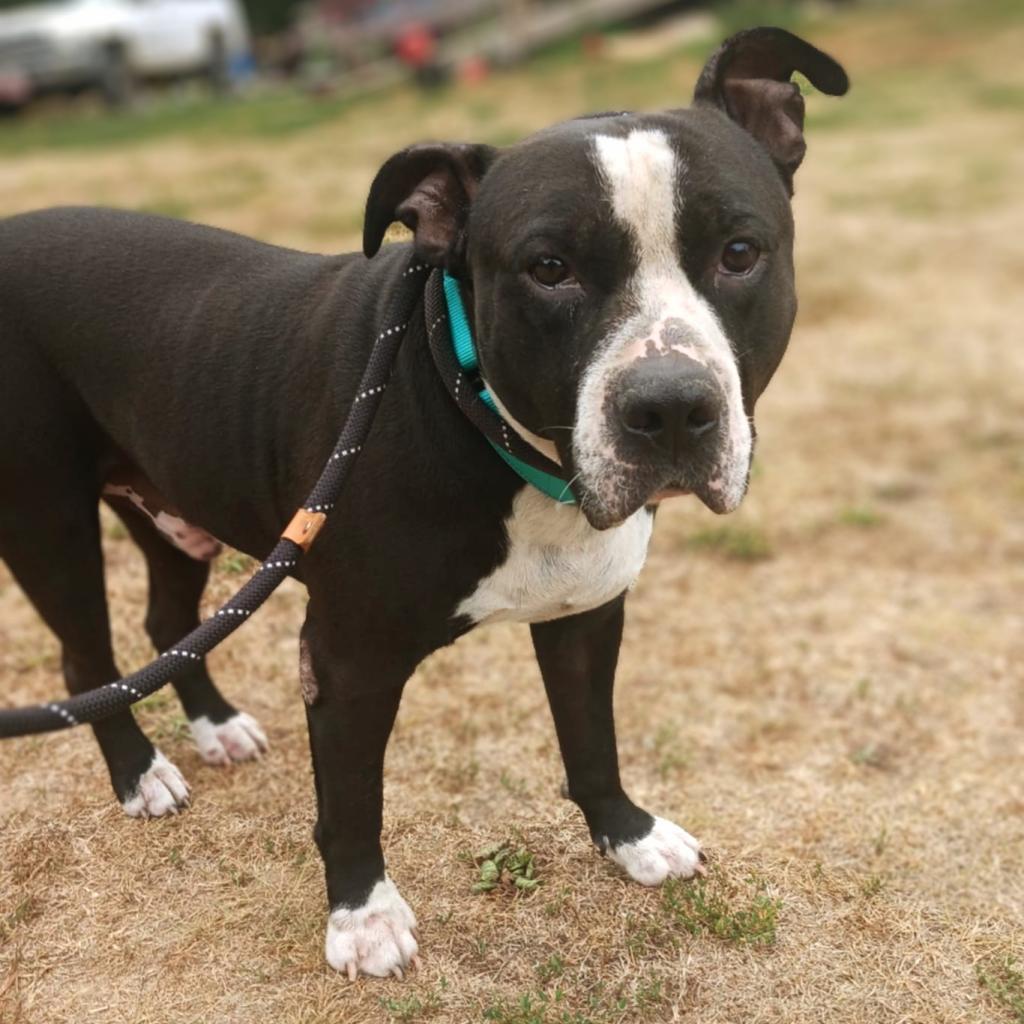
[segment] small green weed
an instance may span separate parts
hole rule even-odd
[[[885,879],[880,875],[872,874],[867,876],[861,881],[860,888],[862,893],[866,898],[870,899],[878,895],[882,891],[885,886]]]
[[[218,560],[217,565],[223,572],[234,575],[250,571],[255,567],[256,563],[255,559],[236,551],[228,550]]]
[[[664,907],[671,915],[676,925],[693,935],[709,935],[730,943],[752,945],[773,945],[776,939],[776,929],[781,902],[759,890],[745,906],[737,906],[735,900],[713,889],[711,884],[702,879],[692,882],[671,880],[665,884],[662,898]]]
[[[654,738],[654,748],[658,761],[658,772],[664,780],[689,766],[690,760],[688,753],[682,748],[675,723],[666,723],[659,726]]]
[[[501,886],[525,893],[536,889],[540,882],[536,875],[534,856],[524,847],[515,848],[511,843],[506,842],[487,849],[474,857],[474,863],[479,867],[479,877],[472,887],[474,893],[489,892]]]
[[[34,896],[28,896],[20,901],[9,914],[0,918],[0,942],[5,942],[19,925],[28,923],[41,915],[43,911],[43,903]]]
[[[660,980],[651,979],[641,976],[627,987],[606,988],[601,982],[588,991],[571,993],[557,987],[550,991],[529,992],[511,1000],[500,999],[483,1010],[483,1019],[497,1024],[621,1024],[624,1020],[644,1019],[635,1012],[649,1010],[665,1002],[664,983]],[[569,997],[578,1005],[583,1004],[583,1011],[568,1008]]]
[[[159,690],[137,702],[134,706],[138,709],[144,709],[147,711],[158,711],[170,708],[174,699],[171,693],[166,689]]]
[[[491,1021],[495,1024],[589,1024],[586,1019],[557,1007],[562,1001],[565,995],[557,988],[551,998],[542,992],[524,994],[518,1000],[510,1001],[500,1000],[486,1008],[483,1013],[484,1020]]]
[[[773,553],[769,540],[760,530],[750,527],[722,526],[699,531],[690,536],[686,543],[692,549],[708,551],[730,559],[741,561],[758,561],[770,558]]]
[[[104,526],[103,533],[105,538],[112,541],[119,541],[127,539],[129,536],[127,529],[120,520],[112,520]]]
[[[565,964],[561,957],[556,954],[554,954],[545,961],[537,965],[535,969],[538,979],[542,984],[546,984],[553,980],[562,976],[565,970]]]
[[[556,917],[563,913],[565,906],[571,895],[571,890],[567,887],[563,887],[560,891],[544,904],[544,912],[549,917]]]
[[[1008,956],[998,960],[992,960],[980,965],[976,969],[979,983],[997,1003],[1010,1011],[1011,1017],[1020,1024],[1024,1024],[1024,971],[1013,958]]]
[[[888,846],[889,836],[888,827],[883,824],[876,836],[873,843],[873,848],[875,856],[882,856]]]
[[[159,196],[135,207],[139,211],[177,219],[186,219],[194,215],[192,206],[184,200],[174,196]]]
[[[837,517],[840,524],[865,529],[869,529],[877,527],[883,524],[885,520],[881,514],[868,506],[858,505],[843,507],[839,512]]]
[[[512,795],[521,799],[525,799],[529,794],[525,780],[510,774],[506,771],[502,771],[499,776],[499,784]]]
[[[859,766],[863,766],[883,771],[891,770],[893,766],[893,751],[891,747],[884,743],[869,742],[851,752],[849,756],[851,762]]]
[[[391,1016],[393,1020],[401,1022],[409,1022],[427,1018],[438,1012],[443,1006],[443,1001],[438,991],[431,990],[423,997],[414,994],[401,998],[381,998],[381,1005]],[[440,986],[442,990],[447,987],[446,981],[442,977]]]

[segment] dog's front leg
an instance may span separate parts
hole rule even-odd
[[[674,823],[651,815],[634,804],[624,792],[620,781],[613,714],[613,683],[622,633],[624,597],[591,612],[532,626],[533,642],[547,692],[566,771],[568,795],[583,812],[594,843],[634,879],[645,885],[658,885],[670,876],[689,877],[701,872],[702,856],[698,841]]]
[[[329,965],[355,979],[359,972],[377,976],[402,976],[403,970],[416,962],[415,916],[386,873],[381,843],[384,754],[408,672],[382,654],[378,664],[368,665],[365,646],[345,643],[333,629],[318,629],[315,618],[308,616],[302,633],[300,671],[312,752],[318,808],[315,837],[324,862],[330,911],[324,947]]]

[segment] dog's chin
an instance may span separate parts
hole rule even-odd
[[[737,510],[746,494],[749,478],[749,473],[740,484],[726,485],[720,478],[712,479],[703,482],[692,489],[692,493],[711,511],[719,515],[728,514]]]
[[[699,482],[677,481],[656,481],[645,486],[635,482],[621,482],[611,498],[602,497],[586,488],[578,488],[580,509],[590,525],[596,530],[607,530],[619,525],[642,508],[657,506],[667,500],[693,495],[715,514],[729,514],[737,509],[746,493],[747,481],[729,486],[718,477],[709,477]]]
[[[612,498],[603,498],[585,488],[579,496],[580,508],[589,524],[598,531],[616,527],[643,508],[658,504],[668,498],[682,496],[692,492],[691,488],[679,484],[658,482],[655,486],[642,486],[635,483],[622,482],[616,489]]]

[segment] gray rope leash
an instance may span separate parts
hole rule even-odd
[[[401,345],[430,267],[414,259],[403,273],[385,321],[388,325],[376,338],[354,400],[339,439],[313,489],[284,532],[280,540],[241,589],[209,618],[144,668],[108,684],[60,701],[0,711],[0,739],[47,732],[98,721],[125,709],[172,681],[183,662],[200,660],[255,612],[293,569],[321,529],[370,430]]]

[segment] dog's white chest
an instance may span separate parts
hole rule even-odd
[[[515,495],[511,516],[505,522],[509,545],[507,560],[479,582],[475,590],[458,605],[457,612],[477,623],[501,621],[538,622],[580,613],[606,603],[632,584],[644,564],[652,527],[653,515],[642,509],[617,527],[602,532],[593,529],[576,506],[560,504],[528,486]]]

